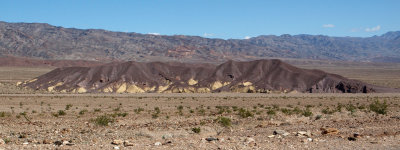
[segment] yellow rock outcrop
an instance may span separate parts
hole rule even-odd
[[[144,93],[145,91],[141,88],[135,85],[129,85],[127,89],[126,90],[127,93]]]
[[[193,85],[197,84],[199,82],[197,81],[192,78],[188,80],[188,85],[192,86]]]

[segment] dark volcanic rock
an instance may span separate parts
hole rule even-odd
[[[385,88],[379,88],[354,80],[347,79],[339,75],[331,74],[318,70],[310,70],[298,68],[278,60],[260,60],[245,62],[228,61],[219,65],[203,64],[178,63],[174,62],[167,63],[157,62],[144,63],[140,62],[134,62],[112,63],[104,65],[91,67],[74,67],[58,68],[48,73],[26,82],[20,83],[23,86],[39,90],[44,90],[62,92],[75,92],[79,93],[92,92],[140,93],[147,92],[174,93],[197,93],[220,92],[264,93],[279,92],[338,93],[359,93],[384,92]]]

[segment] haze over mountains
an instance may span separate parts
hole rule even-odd
[[[400,31],[393,32],[389,32],[380,36],[376,36],[364,38],[356,37],[333,37],[318,35],[286,35],[276,36],[272,35],[260,36],[248,39],[231,39],[227,40],[219,39],[212,39],[195,36],[185,36],[181,35],[171,36],[116,32],[94,29],[79,29],[58,27],[40,23],[12,23],[0,22],[0,56],[9,56],[48,59],[69,60],[123,60],[146,61],[171,61],[169,60],[188,62],[217,61],[222,62],[229,59],[238,60],[251,60],[265,58],[287,58],[310,59],[336,60],[357,61],[386,62],[400,62]]]

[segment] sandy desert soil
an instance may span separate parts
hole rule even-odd
[[[4,142],[0,145],[0,149],[146,149],[400,149],[400,94],[303,94],[281,95],[251,94],[224,94],[137,94],[133,95],[123,94],[80,94],[66,95],[44,94],[4,94],[0,96],[0,137]],[[333,132],[324,135],[321,128],[327,128],[337,129],[339,133]],[[386,114],[376,114],[374,106],[386,110]],[[382,104],[386,101],[387,108]],[[380,105],[375,104],[376,99]]]

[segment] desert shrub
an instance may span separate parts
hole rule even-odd
[[[115,118],[116,117],[125,117],[129,114],[125,112],[122,113],[118,113],[116,112],[110,115]]]
[[[9,113],[5,112],[0,112],[0,117],[5,117],[11,115]]]
[[[178,112],[177,113],[182,116],[183,116],[183,106],[181,105],[180,104],[177,108]]]
[[[332,110],[328,107],[326,107],[326,108],[321,110],[322,113],[325,114],[332,114],[336,112],[336,110]]]
[[[205,109],[202,108],[198,110],[198,114],[203,115],[205,115]]]
[[[275,115],[276,114],[275,110],[271,110],[273,109],[267,111],[268,116],[269,115]]]
[[[356,111],[357,107],[350,103],[345,106],[346,110],[351,112],[354,113]]]
[[[322,115],[317,115],[315,119],[316,120],[318,120],[322,118]]]
[[[216,106],[216,107],[218,110],[217,114],[223,114],[225,112],[230,113],[228,112],[232,112],[228,109],[230,108],[226,106]]]
[[[306,108],[302,113],[303,116],[308,117],[312,116],[313,113],[311,112],[309,108]]]
[[[159,117],[159,114],[155,113],[153,113],[152,116],[153,119],[155,119]]]
[[[114,119],[108,115],[101,115],[103,116],[99,116],[94,119],[93,118],[93,122],[97,125],[102,126],[108,126],[109,123],[113,123],[114,121]]]
[[[6,138],[2,140],[5,142],[3,143],[7,144],[11,142],[11,140],[7,138]]]
[[[216,121],[221,125],[224,127],[230,127],[231,125],[231,119],[230,118],[222,117],[221,116],[217,118]]]
[[[155,111],[152,115],[152,117],[153,119],[158,118],[160,113],[161,113],[161,111],[159,107],[155,107],[154,110]]]
[[[183,110],[183,106],[181,105],[180,105],[176,108],[181,111]]]
[[[140,108],[134,109],[134,111],[136,114],[140,114],[140,112],[144,111],[144,108],[138,107]]]
[[[196,127],[191,129],[194,133],[198,133],[197,134],[201,132],[201,131],[200,127]]]
[[[122,108],[118,107],[114,109],[112,110],[114,111],[120,111],[121,109]]]
[[[65,110],[69,110],[73,105],[71,104],[67,104],[65,108]]]
[[[233,111],[237,111],[238,109],[238,107],[236,106],[232,106]]]
[[[62,110],[60,110],[56,113],[60,116],[66,115],[66,112]]]
[[[272,105],[273,109],[278,110],[279,109],[279,105],[278,104],[274,104]]]
[[[383,115],[387,113],[387,108],[388,106],[385,100],[383,103],[379,102],[379,100],[377,100],[375,101],[369,105],[369,109],[377,114],[383,114]]]
[[[79,114],[80,115],[82,115],[86,113],[87,112],[89,111],[86,109],[84,109],[80,111]]]
[[[336,109],[337,112],[341,112],[343,107],[344,107],[344,105],[340,103],[338,103]]]
[[[285,108],[281,108],[281,112],[285,114],[286,115],[291,115],[293,113],[292,110]]]
[[[159,107],[155,107],[154,110],[156,114],[157,112],[157,114],[161,113],[161,111]]]
[[[102,110],[100,108],[96,108],[95,107],[94,112],[100,112]]]
[[[253,117],[255,115],[253,113],[245,109],[241,108],[240,108],[238,112],[238,115],[243,118]]]

